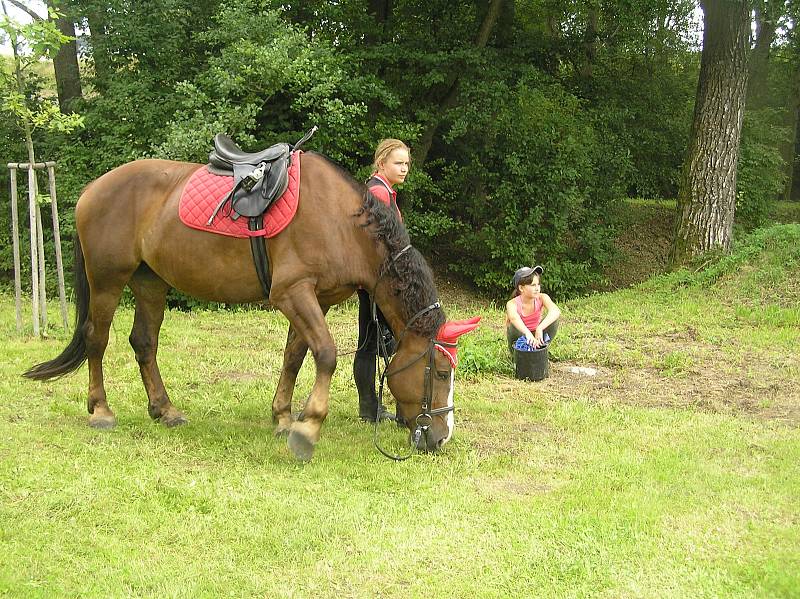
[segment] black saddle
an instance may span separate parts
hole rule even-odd
[[[230,173],[234,164],[247,164],[255,166],[262,162],[271,162],[284,157],[289,154],[290,148],[288,143],[279,143],[258,152],[251,153],[243,152],[237,144],[229,137],[223,134],[217,134],[214,139],[214,149],[209,155],[209,162],[213,168]]]
[[[206,224],[210,225],[218,213],[226,204],[230,203],[229,215],[234,220],[241,216],[247,217],[249,231],[263,232],[264,214],[271,204],[284,193],[288,186],[288,169],[291,163],[291,151],[296,150],[313,135],[318,128],[315,126],[292,146],[287,143],[279,143],[258,152],[251,153],[243,152],[231,138],[223,134],[217,134],[214,139],[214,149],[209,155],[208,170],[217,175],[234,176],[234,188],[217,206]],[[255,268],[265,299],[270,297],[271,279],[265,237],[253,234],[250,239]]]
[[[234,176],[234,186],[232,191],[219,205],[209,220],[209,224],[225,203],[231,202],[231,218],[235,220],[238,216],[255,217],[263,214],[273,201],[282,195],[288,186],[288,168],[291,162],[290,147],[288,143],[279,143],[258,152],[251,153],[243,152],[231,138],[223,134],[217,134],[214,139],[214,149],[209,155],[209,170],[216,174]]]

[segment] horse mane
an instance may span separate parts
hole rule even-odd
[[[438,294],[430,267],[420,252],[413,246],[399,255],[400,251],[410,245],[410,239],[406,229],[395,212],[378,199],[363,185],[362,206],[355,216],[366,215],[366,222],[362,226],[367,228],[371,236],[386,247],[386,257],[381,266],[379,276],[386,277],[391,281],[393,293],[399,299],[404,311],[403,315],[406,322],[426,308],[439,301]],[[422,336],[433,338],[446,320],[444,311],[441,307],[426,312],[411,323],[410,330]]]
[[[358,182],[341,166],[326,156],[314,153],[327,161],[362,198],[362,206],[353,216],[357,218],[366,215],[366,220],[362,227],[366,228],[373,239],[386,247],[386,257],[380,268],[379,276],[388,278],[392,284],[392,291],[398,298],[402,307],[404,320],[407,322],[418,313],[438,301],[438,294],[430,267],[422,255],[416,248],[412,247],[393,260],[402,249],[411,244],[408,232],[396,213],[370,193],[366,185]],[[421,336],[433,338],[446,320],[444,311],[441,307],[424,313],[412,323],[409,330]]]

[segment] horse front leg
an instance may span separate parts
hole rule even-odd
[[[289,433],[293,421],[291,413],[292,398],[297,376],[308,350],[308,345],[302,337],[298,335],[294,327],[290,324],[288,332],[281,374],[272,404],[272,414],[273,422],[277,425],[275,431],[276,436]]]
[[[316,367],[316,377],[312,390],[298,419],[290,424],[288,443],[290,449],[296,458],[305,462],[312,458],[315,446],[319,441],[322,424],[327,416],[331,380],[336,367],[336,347],[325,320],[327,308],[323,309],[319,304],[311,284],[296,286],[276,298],[271,298],[273,302],[287,317],[296,333],[310,349],[314,358]]]

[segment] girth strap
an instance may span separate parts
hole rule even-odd
[[[269,298],[271,286],[271,272],[270,274],[266,245],[266,238],[263,236],[254,236],[250,238],[251,249],[256,270],[265,298]],[[248,228],[252,231],[257,231],[263,229],[263,215],[248,218]]]

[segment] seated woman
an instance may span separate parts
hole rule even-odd
[[[558,328],[561,311],[547,294],[541,292],[540,279],[544,269],[539,265],[532,267],[524,267],[517,270],[514,275],[512,282],[514,289],[511,299],[507,302],[506,309],[507,338],[510,351],[513,355],[515,341],[523,335],[531,347],[539,348],[555,337]],[[544,310],[544,318],[541,317]]]

